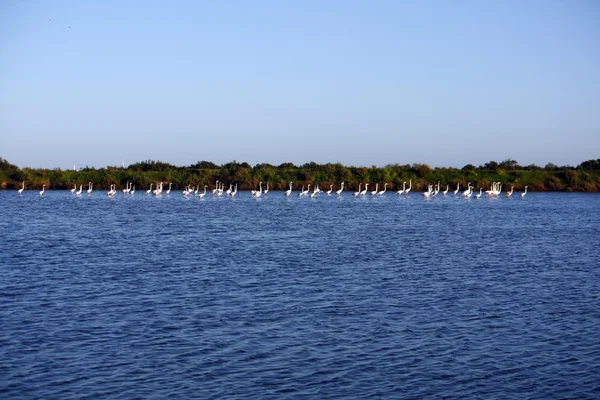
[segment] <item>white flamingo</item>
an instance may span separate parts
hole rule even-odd
[[[24,190],[25,186],[25,181],[23,181],[22,186],[22,188],[18,190],[18,194],[21,195]]]
[[[455,196],[457,195],[459,191],[460,183],[458,183],[457,186],[456,190],[453,192],[454,197]]]
[[[368,188],[368,185],[370,184],[365,184],[365,189],[361,192],[360,193],[361,196],[365,196],[367,192]]]
[[[265,191],[262,193],[266,196],[268,194],[269,190],[269,182],[267,182],[267,187]]]
[[[135,185],[133,185],[133,187],[130,193],[131,196],[133,196],[135,192]]]
[[[480,188],[480,193],[475,195],[475,196],[478,200],[482,195],[482,188]]]
[[[410,178],[409,183],[409,188],[408,188],[404,191],[406,195],[408,195],[412,188],[412,181]]]
[[[91,182],[89,182],[88,185],[87,195],[91,195],[93,188],[93,183]]]
[[[310,192],[310,186],[312,185],[308,184],[307,190],[303,191],[302,195],[304,196],[309,194],[308,193]]]
[[[433,185],[428,185],[428,191],[423,193],[424,198],[428,198],[432,196],[433,190]]]
[[[339,197],[340,196],[344,188],[344,182],[341,183],[341,187],[338,191],[337,189],[336,193]]]
[[[385,193],[387,189],[387,185],[389,184],[385,183],[384,186],[384,190],[381,191],[377,194],[380,196],[381,196]]]
[[[358,191],[356,192],[354,192],[354,197],[356,197],[360,195],[361,193],[361,183],[359,183]]]
[[[42,196],[44,195],[45,189],[45,185],[43,185],[43,187],[42,191],[39,192],[39,195]]]
[[[234,189],[231,193],[230,195],[233,199],[237,193],[238,184],[236,182]]]
[[[262,189],[262,182],[260,182],[259,185],[259,191],[255,192],[254,195],[255,198],[259,198],[263,192]]]
[[[333,190],[333,185],[330,185],[330,190],[329,190],[326,192],[328,196],[330,196]]]
[[[83,185],[81,184],[80,183],[80,187],[79,191],[76,192],[77,197],[78,196],[81,196],[82,190]]]
[[[218,189],[218,185],[219,181],[217,180],[215,183],[215,187],[212,191],[213,194],[215,194]]]
[[[521,196],[522,198],[525,197],[526,193],[527,195],[527,190],[528,186],[525,186],[525,189],[523,193],[521,193]]]
[[[206,195],[207,191],[207,185],[204,186],[204,191],[203,193],[199,193],[197,196],[197,197],[202,198]]]
[[[151,182],[150,189],[145,192],[148,194],[148,195],[152,193],[152,188],[153,184]]]
[[[172,184],[172,182],[170,182],[169,185],[169,187],[167,191],[166,190],[166,195],[170,195]]]
[[[291,196],[292,191],[292,187],[293,183],[291,182],[289,182],[289,188],[285,193],[285,194],[287,197]]]
[[[163,182],[159,182],[159,185],[158,183],[157,188],[153,193],[156,196],[161,196],[163,189]]]
[[[468,185],[467,190],[463,191],[463,196],[467,197],[465,196],[469,195],[470,197],[470,189],[471,185],[470,187],[471,182],[468,182]]]
[[[373,196],[378,193],[378,183],[376,183],[376,187],[375,190],[370,192],[371,195]]]
[[[403,182],[403,189],[397,191],[397,194],[400,195],[404,193],[406,188],[405,187],[405,183],[407,182]]]
[[[71,189],[71,193],[74,194],[77,189],[76,186],[76,184],[75,184],[73,189]]]
[[[508,197],[512,196],[513,192],[514,186],[511,185],[511,189],[510,192],[506,192],[506,196]]]
[[[304,186],[303,184],[301,192],[298,194],[298,197],[302,197],[304,194]]]
[[[443,190],[443,195],[446,196],[449,190],[449,184],[447,184],[447,188],[444,192]]]
[[[463,191],[463,195],[465,199],[467,199],[471,197],[473,193],[472,190],[475,187],[473,187],[469,185],[468,186],[469,189],[466,191],[464,192],[468,192],[465,194]]]

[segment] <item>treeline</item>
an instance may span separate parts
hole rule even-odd
[[[19,168],[0,157],[0,184],[2,189],[17,189],[21,187],[22,181],[26,181],[26,189],[41,189],[43,184],[49,189],[71,189],[76,185],[94,183],[94,189],[105,190],[115,183],[118,188],[124,188],[128,182],[132,182],[138,190],[145,190],[159,182],[173,182],[173,189],[182,189],[188,185],[213,188],[216,181],[237,184],[239,190],[257,189],[260,181],[269,182],[271,190],[286,190],[292,180],[295,191],[302,186],[319,184],[326,191],[332,183],[336,189],[343,180],[347,190],[357,190],[359,183],[369,183],[372,188],[378,182],[381,190],[384,183],[388,183],[388,190],[397,190],[412,179],[412,190],[425,190],[428,184],[440,182],[443,189],[448,183],[453,189],[458,182],[464,188],[469,181],[477,187],[489,188],[493,182],[502,182],[507,191],[513,184],[516,190],[522,190],[526,184],[533,191],[571,191],[600,192],[600,159],[586,161],[575,167],[549,164],[544,167],[534,165],[520,166],[516,161],[508,159],[500,163],[493,161],[477,167],[470,164],[461,168],[432,168],[425,164],[390,164],[383,167],[356,167],[339,164],[317,164],[313,162],[298,166],[288,162],[280,165],[260,164],[252,166],[245,162],[233,161],[220,166],[205,160],[189,166],[177,166],[162,162],[149,160],[132,164],[127,167],[85,168],[78,170]]]

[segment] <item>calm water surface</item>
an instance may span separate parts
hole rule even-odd
[[[108,199],[104,191],[76,198],[69,192],[48,191],[42,199],[35,190],[18,197],[15,191],[1,191],[0,200],[0,398],[26,398],[335,398],[600,398],[600,194],[550,194],[528,193],[526,197],[468,200],[442,196],[426,201],[419,195],[356,199],[351,196],[286,199],[280,191],[257,200],[238,192],[238,198],[185,198],[180,194],[155,198],[142,193]]]

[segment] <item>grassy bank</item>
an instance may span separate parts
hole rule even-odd
[[[558,166],[551,164],[541,167],[535,165],[521,166],[514,160],[506,160],[500,163],[492,161],[481,166],[466,165],[462,168],[432,168],[424,164],[401,165],[391,164],[384,167],[355,167],[338,164],[323,164],[309,163],[299,166],[289,163],[279,165],[259,164],[251,166],[247,163],[232,162],[220,165],[205,161],[188,166],[177,166],[157,161],[144,161],[124,167],[86,168],[78,170],[19,168],[0,157],[0,188],[5,189],[17,189],[21,187],[22,181],[26,181],[26,189],[40,189],[44,183],[47,189],[71,189],[74,185],[94,183],[94,189],[108,189],[111,184],[117,184],[117,188],[124,188],[127,182],[133,182],[138,190],[146,189],[157,182],[173,182],[175,190],[187,186],[208,185],[211,189],[217,180],[227,183],[237,183],[240,190],[256,189],[260,181],[269,182],[271,190],[286,190],[291,180],[294,184],[294,190],[302,186],[319,184],[321,188],[327,190],[332,183],[336,189],[343,180],[347,190],[355,190],[359,183],[379,184],[388,183],[388,190],[396,190],[412,180],[412,190],[425,190],[428,184],[439,182],[444,190],[448,183],[452,189],[458,183],[464,188],[469,181],[477,187],[489,188],[493,182],[501,182],[508,191],[513,184],[516,190],[522,190],[526,184],[533,191],[569,191],[600,192],[600,159],[586,161],[577,166]]]

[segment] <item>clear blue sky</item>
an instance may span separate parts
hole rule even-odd
[[[120,165],[150,159],[185,165],[204,159],[220,164],[234,160],[261,163],[340,162],[347,165],[382,166],[389,163],[426,163],[433,166],[456,166],[514,159],[521,163],[572,165],[600,156],[600,2],[596,0],[459,1],[146,1],[86,0],[60,1],[8,0],[0,2],[0,156],[19,166],[56,167]]]

